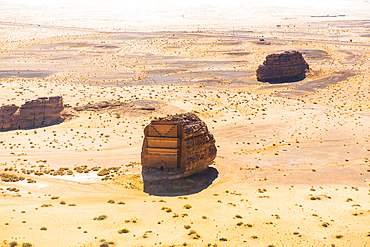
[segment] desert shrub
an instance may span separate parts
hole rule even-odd
[[[243,218],[243,217],[239,215],[235,215],[235,218],[241,218],[239,219]]]
[[[243,225],[243,222],[239,222],[238,221],[237,226],[239,226]]]
[[[99,176],[105,176],[110,174],[110,171],[107,169],[105,168],[103,169],[96,174]]]
[[[76,204],[74,203],[72,203],[67,206],[76,206]]]
[[[110,201],[109,199],[107,203],[111,204],[115,204],[115,201],[112,199],[110,199]]]
[[[107,169],[110,171],[111,171],[115,173],[119,171],[120,169],[120,167],[111,167]]]
[[[65,205],[67,203],[65,201],[61,201],[60,203],[61,205]]]
[[[20,190],[14,187],[10,187],[6,189],[9,191],[14,192],[19,192]]]
[[[199,239],[201,236],[199,234],[195,234],[195,236],[193,236],[193,239]]]
[[[66,174],[65,171],[68,171],[69,169],[70,168],[62,167],[52,173],[51,175],[55,176],[59,175],[62,176]]]
[[[53,205],[51,204],[45,204],[41,205],[41,207],[51,207]]]
[[[32,247],[32,244],[27,242],[23,243],[22,242],[22,247]]]
[[[10,174],[4,173],[0,173],[0,175],[1,181],[6,182],[16,182],[25,180],[25,178],[21,176],[18,176]],[[11,171],[10,168],[9,171]]]
[[[100,180],[105,181],[112,180],[114,177],[114,175],[109,175],[104,177]]]
[[[223,241],[228,241],[227,238],[222,237],[218,240]]]
[[[189,204],[187,204],[182,207],[186,209],[191,209],[193,207]]]
[[[328,227],[330,224],[326,222],[325,222],[321,225],[324,227]]]
[[[344,236],[340,234],[339,234],[335,236],[335,238],[340,239]]]
[[[42,230],[46,231],[47,229],[47,227],[41,227],[40,230]]]
[[[116,204],[120,205],[125,205],[126,203],[121,201]]]
[[[126,228],[124,228],[118,231],[119,234],[127,233],[130,231]]]
[[[189,225],[184,225],[185,230],[186,229],[190,229],[192,227]]]
[[[102,221],[100,220],[104,220],[109,216],[105,215],[101,215],[97,217],[97,220]]]
[[[168,213],[172,212],[172,209],[167,207],[162,207],[161,210],[164,210]]]
[[[12,247],[18,246],[18,243],[15,241],[13,241],[9,243],[9,246]]]
[[[60,198],[60,196],[54,196],[50,198],[53,200],[55,200]]]

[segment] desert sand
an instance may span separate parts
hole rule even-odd
[[[104,33],[22,26],[1,26],[1,33],[10,37],[35,37],[5,40],[0,47],[0,104],[21,104],[36,97],[63,96],[66,120],[60,124],[34,129],[0,132],[0,172],[26,178],[17,182],[0,182],[0,246],[29,243],[33,246],[275,246],[370,246],[370,138],[369,133],[370,121],[370,45],[370,37],[362,34],[366,27],[363,22],[343,22],[333,20],[329,24],[323,22],[220,33],[232,36],[201,36],[173,33]],[[216,141],[218,152],[211,173],[182,182],[195,184],[193,189],[181,191],[181,183],[174,191],[144,192],[140,174],[140,156],[144,128],[154,117],[192,111],[206,122]],[[255,72],[267,54],[295,50],[302,52],[310,68],[306,78],[298,82],[274,84],[257,82]],[[105,108],[98,106],[103,100],[118,103]],[[298,42],[291,39],[315,40],[324,42]],[[236,36],[254,36],[256,40]],[[107,176],[99,176],[104,167]]]

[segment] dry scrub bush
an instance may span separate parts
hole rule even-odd
[[[119,234],[127,233],[130,231],[126,228],[124,228],[118,231]]]

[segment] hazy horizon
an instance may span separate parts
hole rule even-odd
[[[274,1],[270,0],[250,1],[232,0],[226,1],[215,1],[207,0],[199,1],[191,0],[178,2],[176,1],[160,0],[148,1],[140,0],[129,2],[123,2],[116,0],[104,1],[89,1],[85,0],[77,1],[66,0],[56,1],[36,0],[32,1],[22,0],[0,1],[2,6],[0,10],[1,22],[8,22],[84,28],[94,28],[110,30],[132,30],[143,31],[147,30],[182,29],[200,27],[218,28],[229,29],[235,27],[261,26],[279,22],[280,24],[288,23],[323,20],[318,18],[311,18],[312,15],[344,15],[346,16],[329,20],[350,19],[363,19],[370,18],[368,11],[370,4],[369,0],[315,0],[298,2],[289,0]]]

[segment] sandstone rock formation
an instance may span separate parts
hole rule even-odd
[[[193,113],[186,113],[184,114],[179,114],[153,120],[144,130],[145,137],[142,148],[141,161],[144,181],[146,179],[158,180],[163,179],[171,179],[185,177],[195,173],[207,170],[209,164],[211,164],[216,156],[217,152],[213,135],[209,132],[205,123]]]
[[[262,81],[272,82],[291,81],[304,79],[305,77],[306,70],[308,70],[309,66],[304,59],[301,53],[297,51],[292,51],[279,54],[272,54],[267,56],[263,64],[258,67],[257,71],[257,80]]]
[[[21,107],[19,107],[13,104],[11,105],[5,105],[0,107],[0,130],[3,131],[15,129],[20,129],[33,128],[48,125],[54,124],[62,121],[60,114],[64,109],[63,100],[61,96],[56,96],[47,98],[45,97],[25,102]]]

